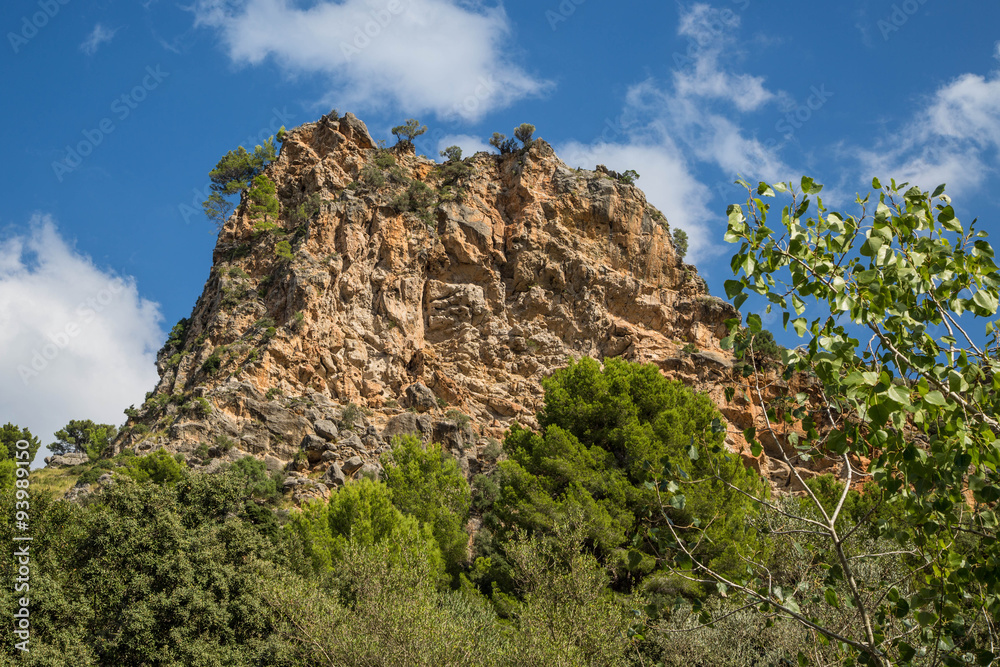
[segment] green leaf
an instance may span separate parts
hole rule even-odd
[[[909,405],[910,401],[910,395],[908,390],[904,387],[895,385],[891,385],[888,390],[888,394],[890,398],[898,403]]]
[[[997,295],[985,290],[979,290],[973,297],[973,303],[988,315],[993,315],[996,313],[998,306],[998,300]]]
[[[822,191],[824,185],[815,183],[812,178],[803,176],[801,180],[801,186],[803,194],[817,194]]]
[[[877,177],[872,179],[872,188],[877,190],[881,190],[882,187],[880,182],[878,178]]]
[[[732,299],[743,292],[744,286],[743,282],[739,280],[726,280],[724,283],[724,287],[727,298]]]
[[[799,337],[802,337],[805,333],[808,327],[808,324],[805,318],[800,317],[792,321],[793,327]]]
[[[766,183],[760,182],[757,189],[757,194],[760,196],[771,197],[775,197],[775,193],[773,189]]]
[[[946,184],[941,184],[936,187],[931,196],[935,198],[941,195],[945,190]]]
[[[751,333],[754,334],[758,333],[762,330],[762,326],[761,319],[759,315],[755,313],[752,313],[747,316],[747,325]]]
[[[940,391],[935,390],[929,392],[924,396],[924,400],[928,403],[932,405],[939,406],[943,406],[947,405],[947,401],[943,395]]]
[[[916,619],[920,625],[925,626],[933,625],[937,622],[938,616],[933,612],[925,610],[921,610],[916,613]]]
[[[643,559],[643,555],[639,552],[633,550],[628,553],[628,563],[629,569],[636,569],[641,563]]]
[[[832,588],[827,587],[824,592],[824,596],[827,603],[831,606],[839,609],[839,600],[836,591]]]

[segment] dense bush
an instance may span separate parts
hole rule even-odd
[[[431,444],[424,450],[419,439],[413,435],[397,437],[391,455],[384,458],[385,482],[390,491],[393,505],[405,514],[413,516],[431,527],[449,572],[457,574],[461,565],[467,561],[468,534],[464,531],[471,504],[471,492],[465,478],[454,459],[443,452],[439,444]]]
[[[497,487],[495,500],[485,509],[484,520],[492,544],[480,542],[484,554],[492,556],[518,526],[534,534],[550,534],[573,516],[579,516],[587,545],[609,564],[632,571],[629,581],[653,568],[653,557],[641,544],[629,558],[625,553],[633,547],[631,538],[643,527],[654,528],[669,520],[681,530],[694,525],[706,526],[707,538],[698,545],[699,554],[724,569],[740,568],[740,556],[754,553],[763,546],[752,523],[756,508],[736,489],[761,491],[764,483],[735,457],[721,451],[722,435],[714,428],[718,415],[708,398],[664,377],[655,365],[643,366],[609,358],[603,368],[595,361],[585,357],[545,380],[545,407],[539,414],[540,433],[514,426],[503,443],[509,459],[500,463],[491,483]],[[659,513],[658,488],[666,483],[684,486],[685,501]],[[509,580],[509,575],[498,571],[486,575],[484,582]],[[714,476],[703,484],[683,485],[687,477]],[[665,464],[673,473],[669,480],[660,477]]]

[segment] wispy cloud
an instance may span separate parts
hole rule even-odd
[[[388,103],[396,104],[408,113],[435,112],[439,117],[474,120],[523,98],[544,92],[550,85],[527,72],[511,58],[511,25],[502,7],[490,8],[461,0],[390,0],[373,4],[364,0],[320,1],[306,7],[288,0],[200,0],[195,7],[196,25],[217,28],[230,58],[235,62],[256,65],[271,57],[290,73],[320,73],[330,77],[330,101],[358,108],[384,107]]]
[[[101,45],[111,41],[118,30],[108,28],[101,23],[97,23],[94,28],[84,41],[80,45],[80,49],[88,56],[93,55]]]
[[[942,86],[929,96],[919,112],[896,132],[878,142],[874,150],[859,151],[862,167],[873,175],[890,176],[899,181],[907,181],[925,188],[932,188],[941,183],[948,183],[950,192],[958,194],[976,190],[997,173],[997,157],[1000,152],[1000,70],[986,76],[967,73]]]
[[[144,395],[156,383],[155,354],[165,336],[159,325],[160,317],[158,305],[140,297],[134,281],[95,266],[91,259],[77,252],[60,235],[51,217],[37,215],[31,222],[31,233],[0,240],[0,372],[6,380],[0,384],[0,405],[3,409],[3,419],[31,429],[47,445],[53,433],[71,419],[87,418],[114,424],[124,421],[123,410],[131,404],[141,403]]]
[[[677,34],[686,39],[690,47],[676,58],[670,82],[648,79],[629,87],[621,119],[608,123],[601,137],[590,143],[572,142],[559,147],[560,154],[571,163],[591,167],[600,162],[616,170],[634,169],[642,175],[638,183],[650,201],[665,213],[671,225],[682,228],[689,234],[689,256],[694,262],[722,253],[719,244],[724,213],[708,208],[714,192],[696,176],[706,167],[723,172],[726,186],[739,174],[751,179],[784,180],[793,177],[793,170],[780,158],[778,142],[764,143],[744,127],[744,116],[788,100],[786,93],[767,89],[764,78],[739,71],[739,15],[698,3],[681,11]],[[723,194],[728,197],[735,191],[726,188]]]

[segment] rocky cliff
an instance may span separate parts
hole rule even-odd
[[[607,170],[569,169],[542,139],[505,155],[483,153],[444,165],[415,154],[406,144],[388,150],[379,147],[361,121],[349,114],[327,117],[287,132],[278,157],[264,172],[275,184],[281,212],[274,221],[254,212],[247,195],[220,233],[209,278],[191,316],[179,324],[157,359],[161,382],[130,419],[115,446],[143,452],[161,446],[202,461],[253,454],[273,466],[300,471],[288,479],[298,499],[322,494],[351,475],[374,473],[391,434],[410,432],[445,443],[471,475],[496,455],[495,439],[513,422],[531,425],[544,397],[540,381],[572,356],[621,357],[657,364],[667,373],[711,394],[731,423],[729,445],[750,459],[739,431],[758,417],[740,392],[727,402],[723,388],[740,384],[730,356],[718,347],[734,308],[709,294],[697,271],[677,257],[665,216],[648,204],[642,192]],[[752,464],[780,477],[782,465],[765,455]],[[775,397],[788,390],[779,384],[769,390]]]

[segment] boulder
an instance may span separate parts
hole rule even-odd
[[[331,488],[338,488],[342,486],[346,483],[346,478],[341,467],[338,463],[332,463],[323,476],[323,480],[326,485]]]
[[[345,475],[351,476],[363,467],[364,463],[363,459],[359,456],[355,456],[342,463],[342,469]]]
[[[329,420],[320,420],[315,422],[314,427],[317,434],[321,437],[329,441],[333,441],[337,439],[339,432],[338,426]]]
[[[422,383],[417,382],[411,385],[405,390],[405,398],[407,406],[413,408],[419,412],[427,412],[436,408],[437,404],[436,397],[432,390]]]
[[[89,462],[89,456],[85,453],[69,453],[61,455],[56,455],[46,458],[45,461],[49,467],[71,467],[81,465]]]

